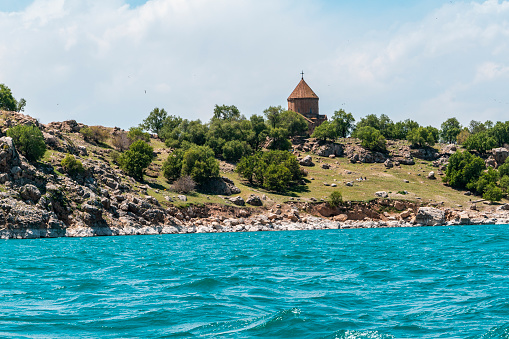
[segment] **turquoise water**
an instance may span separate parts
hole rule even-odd
[[[252,233],[206,234],[59,239],[9,240],[0,242],[0,337],[47,338],[55,337],[108,338],[128,337],[191,338],[207,337],[230,338],[509,338],[509,226],[481,226]]]

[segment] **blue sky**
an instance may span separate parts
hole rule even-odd
[[[234,104],[246,115],[259,114],[270,105],[286,105],[286,99],[300,79],[300,71],[304,70],[306,80],[320,98],[320,113],[330,115],[341,107],[359,119],[367,114],[387,114],[395,121],[411,118],[422,124],[438,126],[447,118],[455,116],[465,125],[471,120],[507,120],[509,105],[505,88],[509,79],[509,2],[497,0],[475,1],[407,1],[225,0],[153,0],[148,2],[136,0],[2,0],[0,5],[0,82],[10,86],[16,98],[27,98],[26,113],[46,122],[73,119],[86,123],[128,128],[138,124],[155,107],[163,107],[170,113],[190,119],[209,120],[215,104]]]

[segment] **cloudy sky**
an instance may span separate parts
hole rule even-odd
[[[300,79],[301,69],[307,82],[320,98],[320,112],[331,116],[334,111],[343,108],[357,119],[371,113],[388,115],[395,121],[411,118],[424,125],[439,126],[447,118],[455,116],[465,125],[471,120],[509,121],[509,1],[367,0],[103,0],[1,0],[0,6],[0,82],[9,86],[17,99],[24,97],[27,101],[26,113],[46,122],[73,119],[86,123],[128,128],[141,122],[155,106],[165,108],[169,113],[191,119],[209,120],[215,104],[235,105],[247,116],[260,113],[270,105],[286,105],[286,100]]]

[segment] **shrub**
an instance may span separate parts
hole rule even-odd
[[[186,194],[192,192],[195,188],[196,184],[194,180],[189,176],[183,176],[175,180],[175,181],[172,186],[172,189],[177,192]]]
[[[46,150],[46,146],[43,135],[39,128],[35,126],[18,125],[11,128],[7,131],[7,136],[11,137],[16,147],[28,160],[32,161],[36,161],[40,159],[44,156]]]
[[[365,126],[355,131],[355,136],[361,140],[361,145],[365,148],[374,151],[386,151],[386,140],[382,134],[376,129],[370,126]]]
[[[96,143],[100,143],[105,141],[108,139],[109,135],[108,131],[103,127],[99,126],[89,126],[81,129],[80,132],[83,136],[85,140],[90,142],[91,141]]]
[[[342,202],[342,195],[340,191],[334,191],[330,194],[328,204],[332,207],[336,207],[340,205]]]
[[[184,152],[180,149],[177,149],[170,154],[163,164],[162,168],[163,174],[165,178],[171,181],[178,179],[181,175],[182,167],[182,161]]]
[[[61,165],[65,172],[71,175],[75,175],[83,172],[84,170],[82,163],[74,157],[74,155],[68,153],[65,157],[61,162]]]
[[[469,189],[474,191],[482,195],[487,190],[490,185],[495,185],[499,177],[499,173],[495,170],[493,168],[489,167],[487,171],[482,173],[476,181],[472,181],[468,183],[467,183],[466,187]]]
[[[122,154],[119,158],[119,163],[121,168],[129,175],[138,180],[142,180],[144,171],[150,164],[153,158],[153,148],[149,145],[143,141],[139,140],[133,143],[126,152]]]
[[[127,132],[127,137],[133,142],[137,140],[142,140],[148,143],[150,140],[150,134],[146,132],[142,132],[144,131],[139,127],[131,127],[129,130],[128,134]]]
[[[264,175],[263,187],[271,191],[284,192],[288,187],[292,177],[290,170],[281,164],[277,164],[271,163],[265,170],[263,175]]]
[[[128,149],[132,143],[133,141],[129,138],[127,133],[123,132],[121,132],[112,136],[112,145],[117,149],[122,152]]]
[[[509,191],[509,176],[507,175],[505,175],[501,177],[499,184],[500,188],[504,191],[502,192],[508,193]]]
[[[432,133],[430,132],[428,128],[423,127],[419,127],[411,130],[407,135],[407,139],[412,145],[414,147],[432,146],[435,144],[435,140]]]

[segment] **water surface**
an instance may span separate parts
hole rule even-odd
[[[128,337],[193,338],[208,337],[231,338],[509,338],[509,227],[505,225],[480,226],[247,233],[42,239],[0,241],[0,336],[26,338],[109,338]]]

